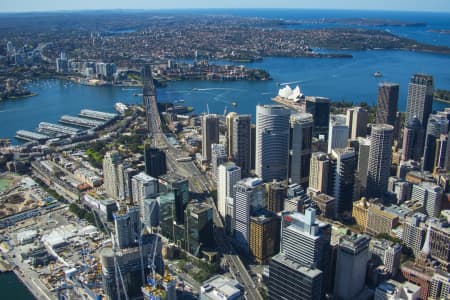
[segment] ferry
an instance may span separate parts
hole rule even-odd
[[[374,73],[373,76],[376,77],[382,77],[383,76],[381,72],[378,71]]]
[[[230,104],[234,107],[237,107],[238,105],[236,101],[234,101]]]

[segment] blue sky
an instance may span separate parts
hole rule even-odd
[[[155,9],[200,8],[304,8],[337,9],[386,10],[429,11],[450,12],[450,0],[340,0],[276,0],[209,0],[1,0],[0,7],[0,12],[35,11],[69,10],[102,9]]]

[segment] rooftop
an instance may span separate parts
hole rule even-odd
[[[301,273],[305,275],[310,278],[314,278],[321,275],[323,273],[319,269],[311,268],[303,266],[291,260],[282,254],[281,255],[280,253],[275,256],[272,259],[284,265]]]

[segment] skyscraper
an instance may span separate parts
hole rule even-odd
[[[144,145],[144,153],[145,169],[145,173],[151,176],[156,178],[167,173],[166,155],[164,151],[157,148],[151,147],[150,143],[146,142]]]
[[[330,101],[328,98],[320,97],[306,97],[306,112],[312,114],[314,118],[314,122],[313,133],[314,137],[318,137],[320,135],[324,135],[327,139],[329,122],[330,112]]]
[[[347,148],[341,149],[332,150],[330,162],[328,181],[328,194],[336,198],[336,210],[338,218],[351,215],[355,184],[355,175],[357,164],[357,159],[356,154],[353,148]]]
[[[371,143],[369,155],[369,162],[367,182],[367,193],[369,197],[383,197],[387,191],[392,155],[392,150],[394,127],[386,124],[373,125],[370,139]]]
[[[218,176],[218,168],[219,166],[227,161],[227,156],[224,145],[220,144],[212,144],[211,147],[211,157],[212,173],[214,180],[217,180]]]
[[[158,193],[158,183],[157,179],[152,177],[142,172],[132,177],[132,184],[133,202],[141,207],[141,217],[144,217],[144,209],[143,211],[144,204],[144,200]]]
[[[395,126],[398,99],[399,95],[399,85],[396,83],[390,83],[387,82],[379,84],[378,89],[377,111],[376,120],[376,124],[387,124]]]
[[[328,193],[328,178],[329,174],[330,160],[325,152],[313,152],[310,163],[310,170],[309,185],[308,189],[315,193]]]
[[[189,187],[188,180],[181,176],[174,174],[168,174],[159,177],[159,189],[160,193],[168,193],[172,192],[174,195],[174,203],[172,208],[172,212],[174,217],[174,224],[184,224],[184,211],[189,200]]]
[[[429,217],[439,217],[441,209],[441,204],[443,195],[443,191],[442,187],[431,182],[423,182],[417,185],[413,185],[411,197],[411,200],[418,201],[424,205],[426,213]]]
[[[248,176],[251,168],[251,152],[256,150],[252,149],[251,140],[251,115],[238,115],[233,117],[231,121],[231,150],[231,156],[233,161],[241,168],[243,176]]]
[[[208,162],[211,160],[211,145],[219,143],[219,122],[217,114],[206,114],[202,116],[202,155],[204,160]]]
[[[235,239],[244,251],[249,251],[250,217],[256,211],[264,207],[264,201],[265,191],[264,184],[260,178],[246,178],[235,184],[234,199],[234,215],[235,219],[234,221]]]
[[[237,182],[241,180],[241,169],[232,162],[227,162],[219,166],[218,170],[217,193],[217,208],[222,217],[225,217],[226,213],[226,208],[227,198],[234,196],[233,191],[234,193],[234,186]]]
[[[107,194],[114,199],[120,199],[119,190],[119,176],[122,176],[119,173],[118,167],[121,161],[121,157],[118,151],[111,151],[106,153],[103,162],[104,184],[104,188]]]
[[[254,216],[250,217],[250,234],[249,247],[250,253],[255,259],[259,263],[266,263],[268,259],[275,254],[279,246],[279,226],[280,222],[277,216],[265,210],[260,211],[262,212],[257,212]]]
[[[302,265],[320,269],[324,271],[325,267],[328,267],[330,237],[329,233],[330,225],[323,223],[316,222],[316,210],[312,208],[307,208],[304,214],[298,213],[290,213],[284,214],[282,220],[280,252],[290,259]]]
[[[228,159],[231,160],[232,160],[233,144],[233,120],[237,115],[237,113],[235,112],[231,112],[226,115],[226,150],[228,155]]]
[[[266,183],[267,209],[268,210],[276,214],[280,212],[284,209],[284,202],[286,198],[287,194],[287,185],[282,182],[276,181],[274,181],[270,183]]]
[[[354,140],[360,137],[365,137],[367,133],[368,114],[367,110],[361,107],[353,107],[348,109],[347,108],[347,113],[346,124],[349,129],[349,138]]]
[[[308,184],[310,163],[312,149],[312,139],[313,117],[311,114],[304,113],[300,114],[291,115],[290,122],[289,149],[289,162],[288,177],[292,183],[297,183],[306,188]]]
[[[115,237],[117,246],[121,249],[132,247],[137,245],[141,233],[140,210],[139,206],[128,206],[126,210],[122,210],[118,211],[113,214],[115,227]]]
[[[411,120],[415,115],[419,120],[423,129],[425,129],[428,122],[428,118],[432,111],[432,107],[434,88],[434,84],[433,79],[431,75],[419,74],[414,74],[411,78],[408,85],[407,108],[407,115],[406,120]]]
[[[192,201],[187,206],[185,213],[186,242],[186,250],[193,255],[199,257],[201,253],[201,251],[213,245],[213,209],[209,204]]]
[[[446,134],[441,134],[441,135],[438,140],[437,138],[436,144],[437,143],[435,160],[434,164],[434,168],[447,171],[448,169],[447,159],[449,151],[448,140],[448,135]]]
[[[331,247],[330,248],[331,232],[331,225],[316,221],[316,210],[312,208],[307,208],[304,214],[298,213],[284,213],[282,216],[280,254],[282,254],[287,258],[300,265],[313,270],[318,270],[322,271],[323,280],[321,284],[323,289],[320,293],[324,295],[329,283]]]
[[[435,160],[438,148],[437,147],[437,139],[439,139],[442,134],[447,134],[448,120],[440,115],[435,114],[429,116],[426,132],[425,139],[425,145],[423,155],[423,171],[434,172]]]
[[[270,265],[270,274],[268,286],[269,288],[269,300],[277,300],[281,299],[290,300],[296,300],[300,299],[305,300],[317,300],[322,299],[322,291],[323,273],[318,269],[312,269],[306,266],[299,264],[280,253],[272,258]]]
[[[336,299],[357,299],[358,294],[362,291],[364,287],[369,256],[368,255],[370,237],[363,235],[354,235],[352,236],[343,236],[340,240],[337,251],[337,259],[335,275],[334,290],[334,295]]]
[[[359,199],[362,194],[362,196],[366,195],[367,187],[367,178],[369,162],[370,147],[371,143],[369,138],[359,138],[358,164],[357,168],[356,185],[355,199]]]
[[[331,153],[332,150],[335,149],[345,148],[347,146],[349,133],[349,129],[346,123],[346,117],[343,115],[332,115],[330,118],[329,128],[328,141],[328,153]]]
[[[279,105],[256,105],[256,115],[256,168],[255,173],[264,181],[268,182],[274,179],[280,180],[284,180],[287,175],[289,143],[289,123],[290,111]]]
[[[423,151],[420,147],[421,143],[420,140],[422,131],[421,126],[420,120],[415,116],[406,122],[406,125],[404,129],[403,135],[402,156],[402,160],[406,161],[411,160],[420,161],[421,156]]]

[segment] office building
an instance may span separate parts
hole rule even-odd
[[[328,154],[334,149],[341,149],[346,147],[348,143],[349,129],[347,125],[346,117],[343,115],[331,115],[329,123],[328,146]]]
[[[430,298],[433,299],[449,299],[450,297],[450,273],[442,272],[438,272],[434,273],[431,280],[430,293]]]
[[[265,189],[263,181],[258,178],[245,178],[235,184],[234,193],[234,200],[233,204],[234,212],[234,235],[235,239],[241,248],[245,251],[249,250],[250,220],[251,215],[265,206]]]
[[[185,216],[186,240],[185,239],[186,251],[197,257],[201,256],[201,251],[212,246],[214,242],[213,235],[213,208],[208,204],[195,201],[189,203],[186,209]]]
[[[218,175],[218,168],[219,166],[227,161],[227,156],[224,145],[220,144],[212,144],[211,147],[211,162],[213,179],[217,181]]]
[[[349,139],[355,140],[359,137],[366,137],[367,133],[368,112],[365,108],[359,107],[354,107],[347,109],[346,125],[349,129]]]
[[[392,125],[380,124],[372,127],[372,130],[370,139],[371,143],[370,148],[367,181],[367,195],[370,197],[383,197],[387,191],[392,155],[392,151],[394,128]]]
[[[399,85],[396,83],[390,83],[386,82],[384,83],[380,83],[378,87],[377,109],[376,120],[376,124],[387,124],[395,127],[396,119],[397,108],[399,93]]]
[[[385,250],[383,261],[383,263],[389,271],[391,275],[391,277],[395,277],[397,275],[400,265],[402,249],[401,245],[397,243],[393,244],[390,244]]]
[[[288,177],[291,183],[296,183],[301,184],[305,189],[308,184],[310,163],[312,148],[312,140],[313,118],[311,114],[304,113],[300,114],[291,115],[290,120],[289,150],[289,160]]]
[[[232,162],[226,162],[218,167],[217,195],[217,208],[221,216],[225,217],[226,213],[226,205],[228,197],[234,198],[234,186],[237,182],[241,180],[241,169]]]
[[[289,152],[289,123],[290,111],[283,106],[279,105],[256,105],[256,115],[256,167],[255,171],[256,175],[266,182],[269,182],[275,179],[280,180],[286,179],[287,175]]]
[[[385,210],[385,208],[382,203],[380,203],[379,199],[372,199],[370,202],[363,197],[362,199],[353,203],[352,215],[356,222],[364,232],[368,233],[374,236],[383,233],[387,234],[391,234],[392,229],[398,225],[399,220],[398,216],[389,212]]]
[[[414,116],[406,122],[406,124],[403,133],[402,156],[402,160],[405,161],[411,160],[420,161],[422,154],[422,150],[419,146],[423,144],[420,139],[422,135],[422,130],[420,120]]]
[[[408,217],[403,225],[403,242],[405,246],[412,250],[413,254],[417,256],[423,244],[425,237],[426,227],[421,225],[426,221],[426,215],[420,213],[416,213],[409,217]]]
[[[270,265],[270,273],[268,286],[269,288],[269,300],[276,300],[282,299],[289,300],[296,300],[300,299],[311,300],[321,300],[323,288],[322,289],[323,273],[318,269],[314,269],[307,266],[304,266],[291,260],[281,253],[272,258]]]
[[[442,200],[443,196],[443,190],[440,186],[430,182],[423,182],[417,185],[413,185],[411,197],[411,200],[416,201],[422,203],[428,217],[439,217],[440,213]]]
[[[420,287],[416,285],[409,282],[400,283],[392,280],[388,280],[388,281],[380,283],[376,288],[374,296],[374,300],[400,300],[404,299],[413,300],[418,300],[420,296]]]
[[[310,171],[308,191],[310,190],[315,193],[327,193],[328,189],[328,178],[329,174],[330,160],[326,153],[320,152],[314,152],[311,157],[310,166]]]
[[[219,120],[217,114],[206,114],[202,116],[202,154],[203,158],[206,162],[210,162],[211,158],[211,144],[219,144]]]
[[[144,200],[158,193],[158,183],[157,179],[150,176],[143,172],[142,172],[132,177],[132,188],[133,202],[141,207],[144,207]],[[143,210],[141,210],[141,217],[143,217]]]
[[[174,231],[175,231],[174,225],[175,217],[174,211],[175,203],[175,192],[166,192],[164,193],[160,193],[158,197],[159,204],[160,208],[160,226],[161,234],[168,239],[172,241],[175,239],[175,235]]]
[[[232,160],[233,144],[233,119],[237,116],[237,112],[231,112],[226,115],[225,123],[226,121],[226,149],[229,161],[230,160]]]
[[[140,210],[139,206],[129,206],[125,209],[119,210],[113,214],[115,229],[115,234],[116,244],[118,248],[122,249],[131,247],[137,245],[140,237],[141,231]]]
[[[140,209],[144,211],[143,212],[142,223],[146,226],[149,232],[151,232],[153,227],[154,229],[160,225],[160,208],[159,195],[155,195],[153,196],[145,199],[143,204],[143,208]]]
[[[347,235],[340,238],[339,244],[337,250],[337,258],[335,274],[334,289],[334,296],[338,299],[357,299],[358,295],[363,291],[366,276],[368,259],[369,259],[368,253],[370,237],[363,235],[355,235],[349,236]]]
[[[118,151],[111,151],[106,153],[103,162],[104,184],[104,188],[106,193],[111,197],[116,200],[120,199],[119,188],[119,177],[123,175],[119,173],[118,167],[121,161],[121,157]]]
[[[287,185],[282,182],[277,181],[273,181],[273,182],[264,184],[266,185],[267,210],[268,210],[276,214],[284,210],[284,202],[287,196]]]
[[[272,256],[277,253],[279,245],[279,236],[280,222],[278,217],[273,214],[266,211],[261,211],[250,217],[250,238],[249,245],[250,253],[255,259],[258,263],[262,264],[266,263],[268,259]]]
[[[227,116],[227,136],[228,158],[234,162],[240,167],[243,176],[248,176],[252,168],[251,165],[251,152],[256,150],[251,145],[251,115],[237,115],[234,113],[229,113]]]
[[[389,178],[388,187],[388,191],[394,194],[396,199],[396,204],[399,205],[404,202],[410,199],[411,199],[412,184],[396,177],[391,177]]]
[[[132,181],[132,177],[138,174],[138,170],[131,167],[131,166],[130,162],[126,161],[124,161],[124,162],[118,165],[117,167],[119,178],[119,199],[121,200],[125,200],[127,204],[128,203],[132,203],[133,201]]]
[[[434,114],[429,116],[426,130],[423,157],[423,171],[433,172],[435,164],[436,156],[440,152],[436,152],[439,150],[437,142],[441,135],[447,134],[448,129],[448,120],[445,118],[437,114]]]
[[[359,199],[361,196],[365,196],[367,191],[367,177],[368,173],[369,161],[370,148],[371,142],[369,138],[361,138],[357,141],[359,141],[358,162],[356,176],[355,199]]]
[[[428,123],[428,118],[432,111],[432,104],[433,100],[434,86],[433,79],[431,75],[419,74],[414,74],[411,78],[408,85],[407,108],[407,113],[406,120],[408,121],[414,117],[418,118],[423,129],[425,129]]]
[[[256,155],[257,157],[256,150],[256,134],[257,136],[256,126],[255,124],[251,124],[250,130],[251,134],[251,148],[250,146],[251,152],[251,165],[250,169],[253,170],[257,169],[256,168]]]
[[[204,282],[200,288],[200,292],[199,299],[202,300],[239,300],[243,299],[244,295],[243,288],[237,280],[228,278],[223,275],[215,275]]]
[[[322,135],[327,139],[330,114],[330,101],[328,98],[318,97],[306,97],[306,112],[312,114],[314,118],[313,134],[315,138],[316,137],[320,136],[318,135]]]
[[[144,153],[145,169],[145,173],[155,178],[156,178],[167,173],[167,168],[166,155],[164,151],[157,148],[150,147],[152,146],[148,142],[144,144]]]
[[[330,158],[330,163],[328,179],[328,194],[336,199],[336,210],[338,219],[351,215],[355,184],[355,175],[357,164],[357,158],[353,148],[346,148],[344,149],[340,149],[332,150]]]
[[[287,213],[282,215],[280,252],[288,258],[304,266],[308,266],[314,268],[318,268],[325,272],[327,269],[329,261],[329,252],[330,236],[331,229],[330,225],[323,223],[316,222],[316,210],[312,208],[307,208],[304,214],[298,213]]]
[[[445,171],[448,169],[447,164],[448,166],[448,162],[446,162],[448,157],[448,153],[450,153],[450,147],[448,147],[448,135],[446,134],[441,134],[439,138],[437,139],[436,140],[436,151],[433,170],[436,172],[440,170],[444,170]]]
[[[187,179],[181,176],[174,174],[168,174],[159,177],[159,193],[173,193],[175,198],[175,202],[173,207],[174,223],[179,224],[184,224],[184,211],[186,207],[189,200],[189,183]]]
[[[317,208],[317,213],[322,216],[331,219],[335,219],[336,217],[336,199],[333,197],[329,195],[325,194],[318,194],[316,195],[312,195],[311,198],[312,202],[314,203]]]

